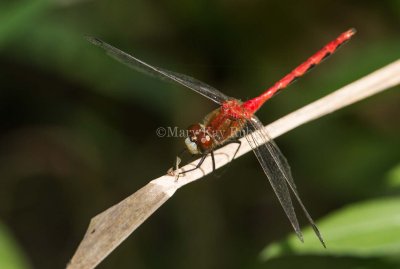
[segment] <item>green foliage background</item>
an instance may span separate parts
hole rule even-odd
[[[177,126],[183,128],[199,120],[215,107],[213,103],[187,89],[163,83],[137,73],[111,59],[83,38],[85,34],[97,36],[150,63],[193,76],[218,88],[227,94],[243,100],[255,96],[340,33],[353,26],[359,30],[354,39],[326,62],[268,103],[258,114],[266,124],[359,78],[399,58],[400,54],[400,1],[256,1],[194,1],[16,0],[0,2],[0,254],[0,268],[63,268],[81,240],[91,217],[121,200],[168,169],[184,144],[181,138],[158,138],[155,131],[157,127]],[[234,162],[220,178],[212,176],[183,188],[98,267],[107,268],[400,268],[400,162],[400,94],[396,88],[303,126],[276,140],[291,165],[300,193],[326,239],[328,250],[323,250],[309,230],[305,227],[305,244],[300,244],[294,237],[290,226],[255,158],[250,154]]]

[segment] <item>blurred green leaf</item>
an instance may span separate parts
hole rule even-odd
[[[354,257],[349,257],[341,256],[341,257],[305,255],[306,256],[288,256],[270,260],[255,267],[257,269],[265,268],[272,269],[312,268],[337,269],[337,268],[344,269],[378,269],[398,269],[400,264],[398,261],[391,259],[379,257],[374,258]]]
[[[388,182],[389,187],[400,187],[400,164],[399,164],[393,168],[393,169],[389,171],[388,178],[387,182]]]
[[[30,26],[30,22],[38,18],[45,11],[52,5],[52,2],[47,0],[35,0],[31,1],[19,1],[13,2],[10,6],[3,4],[0,5],[0,47],[7,40],[12,36],[25,31],[23,30]]]
[[[4,225],[0,223],[0,269],[24,269],[31,268],[28,263],[22,252],[19,248],[13,237],[12,237],[10,233]]]
[[[13,40],[12,54],[15,59],[22,62],[27,61],[42,69],[48,70],[53,73],[61,74],[64,77],[74,81],[80,81],[83,85],[87,85],[90,89],[103,95],[128,101],[130,100],[137,104],[146,104],[152,109],[159,111],[170,111],[176,93],[183,93],[188,92],[184,89],[180,89],[175,85],[161,81],[139,73],[120,63],[108,56],[101,50],[95,47],[84,38],[85,32],[70,25],[66,25],[58,19],[48,18],[44,15],[44,19],[38,20],[29,24],[29,29],[24,34]],[[145,60],[158,65],[163,65],[162,63],[158,64],[156,59],[152,60],[148,57],[144,56]],[[130,53],[129,49],[121,48]],[[29,43],[29,47],[25,45]]]
[[[292,253],[292,254],[339,255],[368,257],[400,254],[400,198],[386,198],[354,204],[341,209],[322,220],[318,225],[325,239],[328,249],[324,249],[318,241],[310,227],[304,230],[304,237],[305,243],[303,244],[293,235],[289,236],[287,240],[271,244],[264,249],[261,254],[261,258],[264,260]]]

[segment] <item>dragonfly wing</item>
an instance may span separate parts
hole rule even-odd
[[[257,117],[253,116],[251,120],[248,122],[248,126],[251,131],[253,131],[250,136],[246,136],[252,148],[277,196],[297,235],[302,242],[302,235],[290,196],[289,189],[292,191],[318,238],[324,247],[326,247],[323,239],[315,223],[305,207],[298,193],[297,188],[292,177],[289,166],[286,159],[283,155],[274,141],[270,138],[265,130],[263,125]]]
[[[266,147],[264,143],[263,137],[260,137],[260,134],[256,132],[258,128],[251,122],[249,122],[247,127],[252,131],[246,138],[253,150],[269,181],[285,212],[297,235],[302,242],[303,238],[296,215],[292,202],[287,184],[277,164],[271,156],[271,154]],[[265,142],[270,143],[270,141]]]
[[[214,88],[196,79],[189,76],[177,73],[170,71],[157,67],[148,64],[141,60],[136,58],[129,54],[124,52],[101,40],[97,38],[91,37],[87,37],[88,41],[97,46],[105,50],[110,56],[134,69],[138,71],[158,78],[162,80],[168,80],[166,81],[177,83],[195,91],[196,92],[206,97],[219,104],[231,98]]]

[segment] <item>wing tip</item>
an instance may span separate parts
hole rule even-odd
[[[101,39],[100,41],[100,39],[89,35],[86,35],[84,36],[86,40],[95,45],[101,45],[103,43]]]
[[[321,243],[326,250],[326,247],[327,249],[326,244],[318,228],[314,222],[312,222],[311,225],[316,235]]]
[[[312,227],[314,231],[320,242],[324,248],[325,249],[327,249],[327,247],[325,242],[319,230],[315,224],[312,224]],[[295,229],[295,232],[298,238],[301,242],[302,243],[304,243],[304,238],[302,233],[301,230],[297,229]]]
[[[303,243],[304,243],[304,238],[302,233],[299,229],[298,231],[295,231],[296,234],[299,240]]]

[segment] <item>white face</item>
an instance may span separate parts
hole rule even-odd
[[[188,136],[185,140],[185,143],[188,149],[191,154],[200,154],[199,150],[198,149],[197,144],[195,142],[191,141],[189,137]]]

